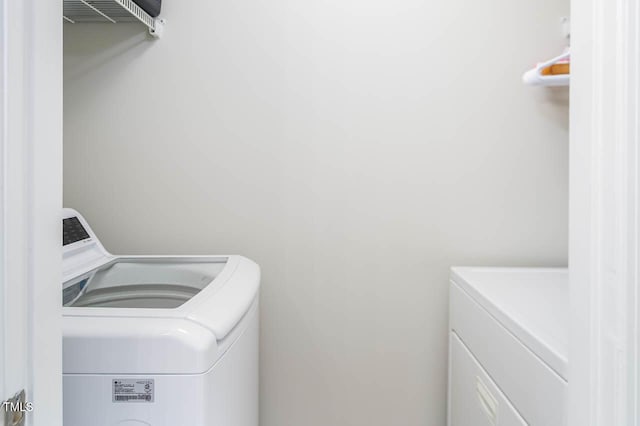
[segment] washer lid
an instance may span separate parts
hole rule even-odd
[[[241,335],[253,318],[252,307],[257,311],[260,276],[259,267],[251,260],[238,256],[176,257],[119,257],[112,262],[69,280],[66,289],[94,276],[96,292],[105,289],[108,304],[114,303],[120,306],[82,307],[71,306],[63,308],[63,332],[64,372],[76,374],[200,374],[208,370]],[[130,308],[121,306],[120,296],[129,303],[140,303],[126,290],[118,291],[118,284],[135,282],[136,277],[164,279],[159,284],[171,283],[171,276],[180,278],[182,286],[177,294],[169,294],[169,299],[177,299],[187,293],[198,291],[197,295],[176,308]],[[215,272],[214,267],[222,270],[206,287],[199,278]],[[152,288],[157,298],[166,299],[167,293],[161,294]],[[162,270],[162,265],[174,266],[167,271]],[[154,287],[159,283],[155,280],[149,286]],[[85,286],[90,289],[92,285],[88,280]],[[166,272],[170,277],[159,277]],[[147,273],[138,275],[141,270]]]
[[[189,300],[210,284],[223,270],[227,262],[227,257],[190,258],[186,257],[164,258],[125,258],[114,259],[63,284],[63,307],[128,308],[174,309],[180,306]]]
[[[83,217],[74,209],[63,209],[63,294],[64,316],[87,318],[99,317],[108,318],[122,317],[131,318],[183,318],[199,324],[210,330],[218,340],[223,340],[247,313],[258,294],[260,281],[260,269],[253,261],[239,256],[115,256],[106,251]]]
[[[459,285],[475,300],[526,346],[562,377],[567,380],[569,325],[569,303],[568,272],[567,268],[493,268],[458,267],[452,268],[451,279]]]

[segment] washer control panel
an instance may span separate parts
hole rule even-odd
[[[71,217],[63,219],[63,246],[70,244],[90,238],[90,236],[78,218],[79,217]]]

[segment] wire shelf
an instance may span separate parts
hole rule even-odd
[[[100,22],[107,23],[130,22],[140,22],[148,27],[151,34],[157,37],[160,36],[164,23],[164,19],[154,18],[149,15],[132,0],[63,0],[63,18],[70,23],[91,23]]]

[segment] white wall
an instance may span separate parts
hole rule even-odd
[[[567,261],[567,164],[568,90],[530,89],[520,84],[522,70],[562,49],[559,18],[568,14],[568,1],[523,1],[325,0],[320,2],[240,0],[229,2],[165,1],[164,14],[168,22],[163,40],[149,41],[139,25],[65,25],[65,205],[82,210],[111,251],[137,253],[242,253],[262,265],[261,426],[322,426],[444,425],[446,391],[447,273],[451,264],[562,265]]]

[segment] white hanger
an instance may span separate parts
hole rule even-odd
[[[545,62],[539,63],[535,68],[528,71],[523,75],[523,82],[526,84],[536,86],[568,86],[570,81],[570,74],[556,75],[543,75],[542,71],[547,68],[560,62],[569,60],[570,56],[570,52],[568,48],[564,53]]]

